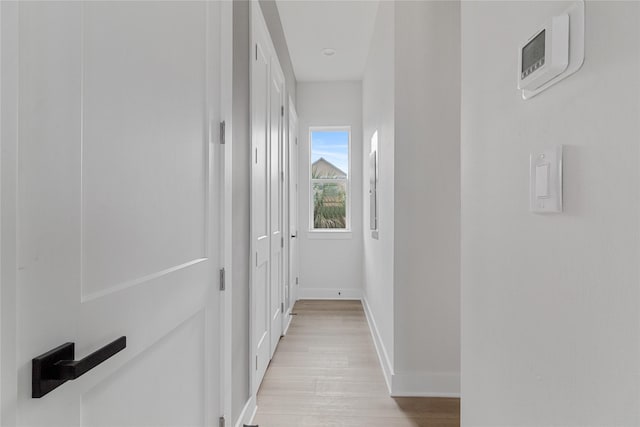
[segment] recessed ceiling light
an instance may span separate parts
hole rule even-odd
[[[336,50],[331,48],[326,48],[322,50],[323,55],[328,56],[333,56],[336,52]]]

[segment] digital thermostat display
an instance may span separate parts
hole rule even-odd
[[[569,51],[569,15],[565,13],[560,15],[553,16],[518,48],[518,89],[531,91],[536,90],[563,72],[568,67]]]
[[[546,30],[543,30],[528,43],[522,50],[522,56],[521,79],[523,79],[545,64],[545,36]]]
[[[523,99],[529,99],[539,94],[577,71],[582,65],[584,60],[585,0],[570,0],[568,8],[562,13],[548,17],[543,23],[531,28],[531,32],[523,32],[522,41],[513,52],[517,54],[517,69],[513,71],[517,76],[517,87],[520,91]]]

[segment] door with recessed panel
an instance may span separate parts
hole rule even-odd
[[[289,293],[288,308],[291,310],[297,299],[298,291],[298,190],[298,118],[292,100],[289,101],[289,137],[288,139],[289,147],[289,239],[290,237],[288,270],[289,278]]]
[[[16,419],[19,426],[212,426],[219,416],[219,294],[217,281],[219,264],[219,153],[216,128],[220,115],[220,4],[216,2],[18,2],[18,149],[16,169],[17,261],[16,357],[18,369]],[[66,343],[75,343],[75,351],[62,354],[60,361],[32,375],[32,361]]]
[[[272,55],[271,62],[269,107],[270,125],[270,230],[271,239],[270,268],[270,346],[270,356],[274,354],[282,332],[282,318],[284,306],[283,296],[284,292],[284,235],[283,231],[284,221],[283,209],[284,189],[284,77],[276,58]]]
[[[266,27],[259,25],[257,13],[253,13],[259,7],[252,2],[253,55],[251,70],[251,135],[252,139],[251,194],[251,285],[251,337],[252,353],[251,368],[254,373],[253,378],[252,389],[256,391],[264,376],[271,356],[270,333],[270,283],[271,279],[270,265],[271,238],[270,231],[270,165],[271,161],[270,144],[269,90],[270,85],[269,68],[269,55]]]

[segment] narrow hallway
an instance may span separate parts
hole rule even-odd
[[[364,427],[369,426],[401,427],[408,426],[459,426],[459,399],[435,398],[390,398],[388,393],[361,303],[356,301],[299,300],[294,307],[295,315],[286,336],[282,338],[265,376],[257,397],[258,408],[254,423],[261,427],[342,426]]]

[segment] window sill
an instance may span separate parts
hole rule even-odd
[[[324,231],[315,230],[307,232],[307,238],[310,239],[335,240],[348,240],[352,239],[352,232],[349,230],[335,231],[337,230],[328,231]]]

